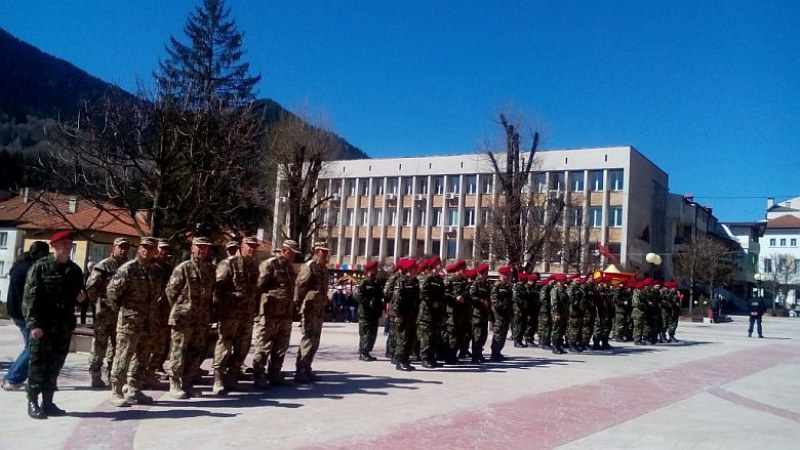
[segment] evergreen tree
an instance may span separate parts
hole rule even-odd
[[[202,6],[195,7],[194,11],[190,14],[184,31],[190,42],[186,45],[171,35],[170,43],[166,48],[168,59],[159,62],[159,73],[154,73],[161,95],[187,100],[191,109],[207,109],[212,102],[222,102],[224,106],[239,106],[254,100],[253,88],[260,79],[260,75],[253,77],[248,75],[249,64],[240,61],[244,53],[242,46],[243,34],[238,31],[234,20],[230,18],[230,8],[226,6],[224,0],[204,0]]]

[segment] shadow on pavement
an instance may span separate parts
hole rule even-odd
[[[222,413],[216,413],[201,409],[175,409],[163,410],[141,409],[133,409],[128,408],[108,411],[78,412],[67,412],[66,416],[87,419],[101,419],[106,418],[115,421],[141,420],[152,419],[179,419],[195,417],[213,417],[226,418],[238,416],[240,414]],[[161,406],[161,402],[157,402],[153,406]]]

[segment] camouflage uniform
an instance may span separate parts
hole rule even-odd
[[[602,307],[597,291],[596,286],[592,280],[578,286],[578,288],[581,292],[581,309],[583,312],[583,316],[581,324],[581,340],[579,344],[585,349],[592,348],[596,350],[600,349],[599,340],[595,340],[596,346],[592,347],[590,343],[594,335],[595,329],[601,319],[597,310]]]
[[[256,336],[253,363],[254,380],[256,387],[266,387],[267,377],[278,384],[282,382],[282,368],[285,356],[290,343],[292,319],[294,309],[293,302],[295,279],[291,264],[279,256],[268,259],[259,265],[258,290],[261,294],[256,325]]]
[[[646,317],[647,305],[646,294],[643,288],[637,288],[633,290],[632,297],[632,304],[633,334],[633,339],[636,345],[640,345],[644,344],[644,340],[646,336]]]
[[[102,380],[99,380],[104,356],[106,360],[106,368],[109,381],[116,347],[116,341],[117,311],[109,304],[106,294],[106,290],[110,281],[119,267],[119,262],[112,257],[108,257],[99,262],[93,269],[86,282],[86,289],[89,299],[96,302],[96,313],[93,327],[94,337],[89,358],[89,370],[91,374],[93,387],[102,387]]]
[[[395,287],[397,281],[402,274],[398,271],[392,274],[386,281],[383,291],[385,300],[388,304],[388,308],[387,323],[389,331],[386,344],[386,352],[385,356],[392,359],[394,364],[395,340],[395,328],[396,328],[394,312],[392,305]]]
[[[583,293],[579,287],[573,282],[566,287],[566,292],[569,299],[569,314],[567,336],[568,347],[572,351],[582,351],[582,332],[584,312],[583,307],[584,306]]]
[[[525,342],[530,346],[534,346],[534,337],[538,330],[539,326],[540,301],[539,296],[539,286],[533,282],[528,282],[527,287],[528,291],[526,296],[527,300],[527,320],[526,329],[524,335]]]
[[[513,297],[512,287],[510,283],[497,280],[492,287],[490,296],[491,300],[492,311],[494,316],[493,328],[493,337],[491,347],[491,360],[496,361],[504,359],[501,352],[504,347],[513,311],[512,301]]]
[[[672,303],[668,289],[663,287],[658,290],[658,304],[660,312],[659,331],[659,342],[668,342],[667,333],[673,312],[672,309]]]
[[[299,346],[296,363],[296,380],[301,382],[314,380],[312,365],[314,357],[319,346],[325,308],[328,301],[327,294],[329,284],[327,268],[322,266],[316,259],[312,259],[302,266],[296,280],[294,300],[300,312],[302,337]]]
[[[190,260],[182,262],[174,269],[165,289],[166,296],[171,306],[169,325],[171,329],[171,347],[170,351],[171,369],[171,393],[179,398],[191,395],[193,383],[206,354],[215,280],[216,282],[214,265],[193,256]]]
[[[566,331],[570,305],[569,307],[570,299],[563,285],[556,284],[550,288],[550,299],[552,323],[551,344],[553,348],[553,352],[559,354],[564,353],[563,347],[564,337]]]
[[[677,329],[681,312],[681,308],[679,292],[675,289],[670,289],[669,294],[669,300],[672,304],[672,314],[669,320],[669,324],[668,329],[669,337],[668,342],[678,342],[678,340],[675,336],[676,330]]]
[[[412,334],[414,329],[413,320],[417,315],[417,310],[419,298],[419,285],[417,279],[407,274],[402,274],[397,280],[395,284],[392,306],[395,319],[395,349],[394,358],[396,362],[396,367],[401,370],[413,370],[409,363],[409,359],[413,338]]]
[[[163,370],[164,363],[169,357],[171,342],[169,323],[169,319],[171,307],[164,293],[167,283],[173,270],[173,266],[167,263],[158,263],[158,269],[161,273],[162,281],[162,286],[156,308],[157,312],[154,321],[153,332],[149,334],[148,344],[146,346],[149,352],[149,358],[145,372],[145,385],[156,382],[155,376],[157,371]]]
[[[615,336],[618,343],[632,339],[632,331],[629,326],[631,318],[632,305],[631,300],[631,292],[626,286],[618,285],[611,288],[611,296],[615,310]]]
[[[512,293],[513,314],[511,327],[513,340],[515,347],[524,347],[524,336],[527,326],[527,301],[528,291],[526,282],[521,281],[513,284]]]
[[[651,286],[645,288],[646,307],[644,327],[644,337],[649,340],[650,343],[654,345],[658,342],[659,329],[661,318],[660,298],[659,297],[658,290]]]
[[[538,313],[539,335],[539,344],[542,349],[551,349],[551,336],[553,328],[553,322],[551,312],[550,292],[552,287],[549,283],[541,286],[539,290],[539,309]]]
[[[417,335],[420,346],[420,352],[424,367],[436,367],[436,350],[438,346],[438,341],[441,336],[441,329],[443,321],[444,305],[444,284],[442,279],[437,273],[427,273],[418,277],[419,291],[419,307],[417,319]]]
[[[369,360],[375,359],[369,354],[372,352],[377,336],[379,321],[383,313],[383,292],[382,287],[379,281],[373,277],[367,276],[358,283],[355,290],[354,298],[358,305],[359,329],[359,354],[362,359]]]
[[[488,325],[491,308],[491,284],[488,280],[478,277],[473,282],[470,288],[470,299],[472,303],[472,326],[473,330],[472,351],[472,361],[480,363],[485,362],[483,355],[483,349],[488,337]]]
[[[464,326],[464,318],[468,304],[469,286],[467,278],[454,272],[446,278],[444,283],[445,289],[446,317],[442,332],[442,338],[445,355],[445,362],[452,364],[458,363],[458,352],[462,345],[465,333]],[[457,299],[461,296],[461,300]]]
[[[72,333],[76,325],[75,313],[76,297],[83,288],[83,272],[72,260],[60,265],[52,255],[37,260],[28,271],[24,289],[22,309],[29,330],[36,328],[44,330],[41,338],[36,339],[31,335],[29,339],[29,350],[30,354],[27,390],[29,401],[38,401],[38,394],[43,394],[43,403],[52,401],[53,392],[57,390],[57,379],[69,351]]]
[[[253,332],[253,320],[256,314],[258,268],[254,260],[246,260],[240,254],[223,259],[217,266],[214,299],[219,320],[219,336],[215,347],[213,364],[216,386],[224,384],[226,388],[235,388],[242,366],[249,351]]]
[[[600,349],[605,350],[613,349],[608,343],[613,325],[613,319],[614,305],[609,287],[605,285],[600,285],[595,287],[596,291],[596,302],[597,316],[594,329],[594,349],[598,344]]]
[[[146,362],[148,358],[146,344],[150,334],[155,331],[153,327],[157,313],[157,302],[160,297],[163,284],[161,269],[153,262],[138,257],[125,263],[116,272],[107,289],[107,295],[109,302],[118,313],[117,328],[117,346],[111,375],[112,403],[118,406],[123,406],[127,403],[147,402],[153,400],[140,393]],[[129,387],[124,402],[122,398],[122,388],[126,382]]]

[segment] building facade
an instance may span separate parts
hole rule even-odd
[[[768,287],[777,302],[790,306],[797,304],[797,290],[800,285],[800,196],[786,201],[775,203],[772,198],[768,200],[766,213],[767,219],[766,229],[759,242],[761,249],[759,260],[759,271],[768,276]]]
[[[499,180],[487,155],[477,153],[463,155],[332,161],[327,164],[318,184],[318,197],[328,199],[322,212],[319,236],[328,240],[332,263],[337,266],[355,268],[374,260],[389,266],[398,258],[438,255],[444,260],[464,259],[474,265],[480,262],[503,263],[477,242],[482,227],[491,226],[490,216],[495,206],[504,202],[498,188]],[[652,251],[663,252],[668,248],[665,232],[668,185],[668,175],[631,146],[583,149],[539,151],[526,188],[534,195],[562,198],[567,205],[560,222],[565,243],[581,248],[579,265],[586,270],[598,269],[613,261],[631,270],[646,270],[644,255]],[[285,224],[288,197],[279,179],[272,241],[279,244]],[[567,266],[568,248],[535,269],[556,272]]]

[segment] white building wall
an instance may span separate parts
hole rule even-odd
[[[0,301],[6,302],[7,298],[9,282],[9,278],[8,274],[17,256],[24,251],[23,248],[25,232],[14,228],[0,228],[0,236],[4,236],[0,240]]]

